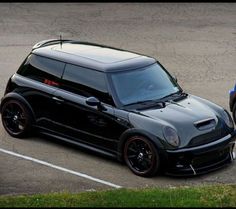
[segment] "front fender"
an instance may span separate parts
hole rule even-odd
[[[164,149],[164,146],[161,139],[152,134],[145,130],[137,128],[132,128],[127,130],[120,136],[119,140],[118,149],[118,160],[122,161],[123,159],[123,150],[126,140],[131,137],[137,135],[142,136],[147,138],[151,141],[152,141],[157,150],[161,150]]]

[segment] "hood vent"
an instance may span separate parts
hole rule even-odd
[[[194,126],[200,130],[204,130],[212,128],[216,126],[216,122],[214,118],[210,118],[206,119],[194,122]]]

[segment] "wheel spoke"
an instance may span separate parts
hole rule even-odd
[[[139,166],[140,168],[140,165],[137,159],[135,158],[136,159],[132,160],[132,166],[138,170],[140,170]]]
[[[18,120],[22,120],[20,121],[24,120],[24,122],[27,118],[25,116],[19,115],[19,116]]]
[[[128,155],[129,160],[131,158],[137,158],[137,155]]]
[[[149,167],[146,161],[144,160],[143,159],[140,163],[140,165],[141,165],[143,170],[150,168]]]
[[[11,122],[11,127],[10,127],[12,131],[17,132],[18,130],[18,124],[17,124],[13,122]]]
[[[11,115],[12,117],[13,114],[11,110],[7,109],[5,111],[6,116],[7,115]]]
[[[11,119],[13,117],[11,116],[5,115],[7,116],[3,116],[3,119]]]
[[[18,120],[20,123],[25,123],[26,122],[26,118],[23,118],[19,117]]]
[[[147,158],[145,158],[144,157],[143,162],[146,162],[149,166],[152,162],[152,160]]]
[[[144,155],[146,158],[150,158],[154,155],[153,154],[149,152],[150,153],[144,153]]]
[[[131,143],[128,149],[128,151],[130,151],[134,153],[137,153],[138,152],[137,148],[137,144],[134,142],[132,143]]]
[[[22,126],[26,125],[25,124],[25,121],[18,120],[17,123]]]
[[[129,147],[128,150],[129,151],[136,153],[139,152],[137,150],[131,147]]]
[[[19,123],[18,124],[18,129],[22,131],[23,129],[24,131],[24,125],[23,125]]]

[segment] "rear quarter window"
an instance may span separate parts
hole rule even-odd
[[[65,65],[65,63],[51,59],[33,54],[30,54],[23,65],[20,68],[17,72],[19,74],[25,77],[27,77],[37,81],[44,82],[48,80],[53,81],[59,81],[62,75]]]

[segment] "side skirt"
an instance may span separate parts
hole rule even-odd
[[[118,153],[112,153],[98,148],[78,141],[74,139],[74,140],[69,138],[66,136],[59,135],[59,134],[46,128],[39,126],[34,126],[37,130],[38,128],[38,132],[44,135],[55,138],[68,143],[71,144],[73,144],[81,148],[95,152],[104,156],[107,156],[113,159],[115,159],[119,161],[118,157]]]

